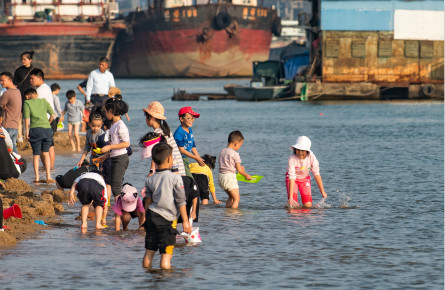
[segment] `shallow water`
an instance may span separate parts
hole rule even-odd
[[[116,80],[130,106],[128,126],[134,151],[125,178],[140,190],[149,167],[148,161],[141,161],[137,140],[148,131],[141,109],[154,100],[162,100],[172,131],[178,126],[177,113],[180,107],[191,105],[201,116],[193,126],[199,153],[217,155],[226,144],[227,136],[232,130],[240,129],[246,138],[240,154],[247,173],[265,176],[258,184],[240,183],[241,201],[239,211],[212,205],[201,207],[199,227],[203,243],[197,246],[184,246],[175,248],[172,271],[159,271],[159,255],[155,256],[154,270],[147,270],[140,267],[144,251],[144,232],[136,231],[136,221],[130,224],[130,231],[117,233],[110,228],[96,233],[91,222],[87,235],[80,233],[79,222],[74,220],[81,204],[66,208],[62,222],[37,238],[24,241],[17,247],[0,253],[0,284],[2,289],[89,289],[93,288],[218,289],[434,289],[443,288],[444,277],[443,256],[444,135],[443,102],[349,102],[312,103],[290,102],[250,103],[231,101],[174,102],[169,100],[175,87],[191,91],[222,91],[222,85],[229,83],[247,83],[248,80],[226,80]],[[320,162],[321,173],[328,197],[315,209],[285,209],[286,198],[284,176],[290,146],[298,135],[305,135],[312,139],[312,149]],[[53,174],[62,174],[76,163],[80,155],[57,156],[57,169]],[[59,81],[63,92],[76,86],[78,81]],[[322,200],[317,185],[312,181],[314,204]],[[23,178],[29,182],[32,177],[32,165]],[[218,198],[226,200],[224,192],[216,185]]]

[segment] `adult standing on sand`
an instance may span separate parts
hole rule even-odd
[[[22,66],[18,67],[15,71],[13,79],[13,84],[20,90],[22,101],[22,106],[21,110],[23,114],[23,104],[25,100],[24,91],[31,87],[30,80],[30,73],[33,68],[32,63],[34,51],[26,51],[21,54],[21,58]],[[22,126],[23,117],[21,113],[20,118],[18,132],[18,139],[17,137],[18,142],[23,142],[23,124]]]
[[[108,93],[110,88],[115,86],[115,82],[112,73],[107,70],[109,67],[109,61],[107,57],[102,57],[99,62],[98,69],[92,71],[89,75],[86,88],[86,102],[89,103],[89,102],[93,103],[94,107],[92,111],[93,113],[97,108],[101,108],[105,102],[108,98]]]
[[[3,106],[5,110],[5,114],[2,125],[6,130],[9,134],[11,138],[13,146],[13,152],[18,153],[16,145],[21,117],[22,100],[20,91],[17,89],[13,83],[13,75],[9,72],[2,72],[0,75],[0,83],[2,87],[6,89],[5,93],[0,97],[0,106]]]

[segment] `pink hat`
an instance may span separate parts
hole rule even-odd
[[[122,208],[124,211],[129,212],[133,212],[136,208],[137,207],[138,193],[137,189],[128,183],[123,186],[121,194]]]
[[[151,157],[152,153],[152,149],[154,146],[155,145],[161,141],[161,136],[160,136],[153,139],[145,141],[143,143],[144,148],[142,149],[141,154],[141,159],[145,159]]]
[[[184,107],[179,110],[178,116],[180,116],[184,114],[188,113],[195,117],[195,118],[199,118],[200,116],[201,115],[193,111],[191,107]]]
[[[164,108],[161,103],[160,103],[156,101],[152,102],[145,108],[142,110],[144,111],[153,117],[157,119],[163,120],[167,119],[164,115]]]

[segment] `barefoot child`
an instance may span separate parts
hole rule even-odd
[[[113,122],[109,130],[110,140],[110,144],[101,148],[102,153],[108,153],[100,158],[106,159],[109,155],[111,158],[111,186],[112,192],[116,199],[121,192],[125,172],[129,163],[128,153],[127,149],[130,145],[130,138],[128,129],[124,122],[121,120],[121,116],[128,112],[128,104],[121,100],[114,98],[110,98],[105,102],[106,118]]]
[[[77,189],[77,196],[82,205],[81,212],[81,229],[87,229],[87,221],[89,209],[91,204],[95,208],[96,220],[96,229],[101,229],[105,228],[102,224],[100,218],[103,214],[104,209],[108,207],[107,192],[106,186],[102,176],[100,174],[93,172],[88,172],[78,177],[74,182],[71,188],[69,198],[68,205],[73,205],[76,201],[74,193]]]
[[[209,200],[209,191],[213,198],[215,204],[223,203],[216,198],[215,189],[212,170],[215,166],[216,157],[207,154],[202,156],[203,161],[204,159],[205,166],[200,166],[196,163],[190,163],[190,170],[194,178],[198,185],[200,193],[201,203],[203,205],[207,205]]]
[[[190,172],[189,165],[190,163],[189,158],[195,159],[201,167],[205,165],[197,150],[195,145],[193,132],[191,128],[195,119],[201,115],[193,111],[191,107],[184,107],[180,109],[178,114],[181,124],[182,125],[178,127],[173,135],[183,159],[183,163],[186,171],[186,175],[193,178]]]
[[[53,131],[50,124],[54,117],[54,112],[47,100],[42,98],[38,98],[37,90],[29,88],[24,93],[27,100],[24,102],[23,113],[25,121],[25,136],[29,141],[31,145],[33,153],[33,161],[35,176],[34,183],[40,183],[39,172],[40,153],[42,152],[43,161],[46,173],[46,183],[56,183],[51,177],[50,170],[50,160],[49,151],[53,138]],[[47,113],[51,115],[48,121],[47,114]]]
[[[145,220],[145,210],[141,200],[138,196],[138,190],[129,183],[125,183],[122,189],[121,193],[113,207],[113,210],[115,214],[115,230],[120,232],[121,221],[123,226],[123,230],[127,230],[129,222],[134,218],[138,217],[139,225],[138,229],[142,229],[142,225],[144,224]]]
[[[226,208],[238,208],[240,199],[239,189],[238,182],[236,176],[236,172],[237,172],[244,176],[248,180],[252,179],[250,175],[246,173],[244,168],[241,164],[241,160],[238,151],[242,146],[244,141],[244,137],[240,131],[234,131],[229,134],[228,141],[228,146],[222,150],[219,156],[219,183],[222,189],[227,193],[229,198],[226,203]]]
[[[182,176],[186,176],[186,173],[182,157],[179,150],[174,137],[170,130],[169,126],[165,120],[167,119],[164,115],[164,108],[161,103],[156,101],[150,103],[147,108],[143,109],[146,120],[146,124],[154,129],[154,132],[160,134],[166,138],[167,142],[173,149],[173,161],[172,172],[175,172]],[[149,176],[151,176],[155,171],[155,164],[152,159]]]
[[[161,255],[160,267],[163,269],[170,269],[177,233],[176,226],[179,213],[183,220],[184,231],[191,234],[191,227],[187,217],[186,206],[186,200],[184,190],[184,185],[181,176],[173,173],[169,170],[173,164],[172,147],[165,143],[159,143],[154,146],[152,152],[153,158],[158,168],[155,174],[147,178],[146,183],[146,201],[149,206],[146,212],[146,218],[145,227],[146,231],[145,246],[146,250],[143,259],[143,267],[151,267],[154,254],[158,249]]]
[[[79,130],[82,119],[84,108],[84,106],[81,101],[76,99],[76,95],[73,90],[69,90],[66,94],[68,100],[65,104],[64,109],[61,114],[60,122],[63,122],[65,113],[67,115],[68,127],[68,131],[72,147],[72,151],[76,151],[76,141],[77,143],[77,151],[80,152],[81,150],[79,132]]]
[[[286,186],[289,206],[298,206],[298,191],[300,191],[303,207],[312,207],[311,186],[309,171],[313,174],[323,198],[328,197],[324,190],[322,179],[319,172],[319,162],[311,150],[311,142],[309,138],[305,136],[299,136],[296,140],[296,144],[291,146],[293,153],[288,160],[288,167],[286,173]]]

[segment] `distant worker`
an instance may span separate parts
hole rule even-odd
[[[97,108],[101,108],[105,102],[108,98],[108,93],[110,88],[115,86],[115,82],[112,73],[107,70],[109,67],[109,61],[107,57],[102,57],[99,62],[98,68],[90,73],[87,83],[86,90],[86,101],[87,103],[91,102],[94,106],[92,112],[96,111]]]

